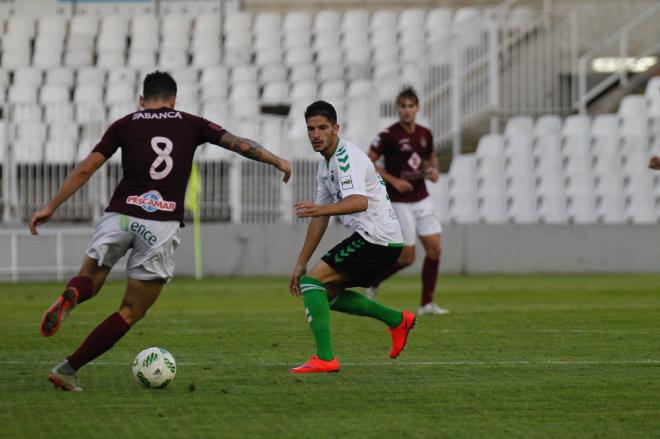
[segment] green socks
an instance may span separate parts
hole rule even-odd
[[[371,300],[362,294],[349,290],[345,290],[342,294],[330,302],[330,307],[332,310],[359,316],[367,316],[378,320],[390,327],[397,327],[403,320],[403,316],[401,312],[387,307],[377,302]]]
[[[330,308],[327,293],[324,284],[316,279],[304,274],[300,279],[300,288],[303,295],[303,301],[308,322],[316,340],[317,350],[317,355],[321,360],[329,361],[334,358],[331,336],[330,325]]]

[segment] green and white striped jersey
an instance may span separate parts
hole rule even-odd
[[[360,148],[344,139],[339,137],[339,143],[333,155],[328,161],[324,160],[319,164],[317,175],[317,187],[316,204],[328,204],[337,202],[351,195],[362,195],[368,197],[368,207],[366,211],[341,216],[343,224],[353,232],[357,232],[366,240],[374,244],[383,245],[401,245],[403,240],[400,226],[387,194],[385,184],[369,158]]]

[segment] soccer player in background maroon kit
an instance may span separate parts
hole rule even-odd
[[[80,391],[77,380],[77,370],[110,349],[143,316],[158,297],[164,284],[172,278],[174,267],[173,254],[180,241],[180,228],[183,220],[185,192],[197,146],[209,142],[226,148],[251,159],[271,164],[284,173],[283,181],[287,182],[291,173],[290,163],[268,151],[255,141],[235,136],[219,126],[203,118],[175,110],[177,84],[169,74],[156,71],[145,76],[140,104],[143,110],[128,115],[113,123],[90,154],[72,170],[48,205],[34,213],[28,225],[33,235],[38,235],[37,226],[49,220],[59,206],[75,193],[119,147],[122,151],[123,178],[117,186],[104,215],[95,226],[95,231],[77,276],[70,279],[64,291],[44,315],[41,322],[41,334],[47,337],[53,335],[72,308],[97,294],[114,264],[131,248],[127,263],[127,281],[124,296],[118,310],[94,329],[78,348],[61,363],[53,368],[48,378],[55,386],[70,391]]]
[[[425,182],[425,177],[435,183],[438,179],[437,160],[434,150],[432,133],[426,127],[416,124],[416,116],[419,109],[419,101],[413,87],[406,87],[399,94],[396,99],[399,116],[399,121],[380,133],[371,145],[368,155],[374,163],[383,155],[385,167],[375,166],[387,185],[388,193],[401,225],[404,242],[404,248],[397,262],[387,270],[366,290],[366,294],[372,299],[376,297],[378,284],[403,268],[412,265],[415,259],[415,242],[418,235],[426,253],[422,270],[422,287],[421,304],[417,315],[430,314],[447,314],[449,311],[436,305],[433,300],[439,268],[441,249],[441,225],[433,212],[433,208]]]

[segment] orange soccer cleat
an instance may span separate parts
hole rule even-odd
[[[40,324],[41,334],[45,337],[52,336],[59,328],[64,319],[77,303],[78,293],[75,289],[70,288],[60,295],[53,305],[49,308],[43,316]]]
[[[416,318],[414,314],[407,311],[403,311],[403,322],[396,327],[389,329],[392,339],[392,347],[389,353],[389,357],[393,359],[397,358],[405,347],[410,330],[412,330],[416,323]]]
[[[291,373],[316,373],[335,372],[339,372],[340,366],[338,361],[336,357],[329,361],[322,360],[316,356],[312,356],[309,361],[297,367],[288,370]]]

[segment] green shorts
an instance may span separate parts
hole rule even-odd
[[[384,246],[371,243],[362,238],[359,233],[355,232],[325,254],[321,259],[337,271],[343,274],[348,278],[347,287],[356,286],[366,287],[370,286],[371,281],[396,262],[403,249],[402,245],[394,246]]]

